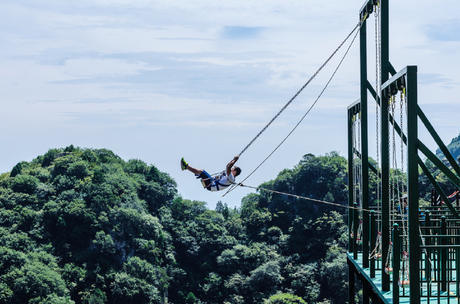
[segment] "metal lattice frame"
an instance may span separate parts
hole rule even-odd
[[[348,157],[349,173],[349,206],[354,207],[356,203],[353,199],[352,192],[355,188],[353,160],[356,154],[353,148],[352,135],[354,117],[359,114],[361,127],[360,131],[361,143],[360,149],[361,167],[360,177],[361,191],[360,204],[364,210],[362,214],[363,240],[362,248],[358,248],[355,238],[357,234],[359,219],[357,210],[349,209],[348,221],[349,229],[349,252],[353,254],[354,261],[358,258],[358,249],[362,250],[362,268],[370,268],[370,279],[375,276],[376,267],[374,259],[369,260],[369,252],[376,240],[375,215],[368,213],[369,207],[369,170],[374,171],[381,179],[382,206],[381,213],[381,231],[382,261],[386,261],[389,257],[390,235],[390,166],[389,127],[392,126],[406,146],[407,152],[407,180],[409,209],[408,214],[409,261],[410,303],[420,303],[420,269],[419,262],[421,258],[419,215],[418,166],[421,168],[450,211],[451,216],[458,219],[459,215],[457,211],[451,204],[443,191],[418,155],[419,150],[460,190],[460,167],[455,161],[427,118],[417,103],[417,66],[408,66],[397,73],[389,61],[389,0],[368,0],[360,10],[359,17],[362,23],[360,30],[360,100],[354,103],[348,107]],[[366,20],[374,11],[379,5],[379,49],[380,83],[376,84],[378,88],[373,88],[367,77],[367,25]],[[381,173],[368,162],[368,91],[380,108],[380,149]],[[407,97],[406,134],[389,112],[389,99],[399,91],[404,89]],[[450,169],[418,139],[417,126],[419,118],[443,153],[453,170]],[[379,270],[382,280],[381,288],[383,292],[390,290],[390,276],[382,266]],[[398,282],[394,279],[393,285],[394,303],[398,302]],[[393,251],[393,256],[399,267],[400,249],[399,245]],[[400,236],[399,228],[395,225],[393,236],[398,240]],[[369,290],[364,290],[364,304],[369,302]],[[350,273],[350,285],[354,280],[354,276]],[[350,286],[350,295],[355,293]]]

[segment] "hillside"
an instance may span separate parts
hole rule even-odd
[[[454,158],[454,159],[458,160],[460,156],[460,133],[457,137],[453,138],[449,144],[447,146],[448,149]],[[437,156],[443,158],[444,158],[444,155],[442,153],[440,149],[439,148],[436,152]]]
[[[231,209],[219,202],[215,211],[207,209],[204,202],[189,201],[178,197],[175,182],[167,175],[139,160],[124,161],[109,150],[82,149],[71,146],[64,149],[53,149],[31,161],[18,163],[11,171],[0,176],[0,303],[164,303],[165,299],[174,304],[191,303],[317,303],[327,298],[336,303],[342,302],[346,289],[346,265],[342,254],[346,239],[346,229],[341,215],[325,207],[314,206],[309,203],[268,195],[252,194],[243,199],[241,209]],[[307,155],[295,168],[281,172],[278,177],[264,186],[339,201],[345,201],[346,160],[335,153],[319,157]]]
[[[452,140],[447,146],[452,155],[453,155],[454,159],[458,160],[460,156],[460,133],[459,136],[456,137],[452,139]]]

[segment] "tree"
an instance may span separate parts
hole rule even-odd
[[[50,295],[54,295],[58,298],[66,298],[69,296],[69,292],[64,281],[58,271],[58,267],[53,257],[43,253],[36,253],[28,256],[27,261],[22,267],[13,269],[5,275],[4,280],[8,285],[14,294],[13,303],[26,303],[31,300],[47,303],[46,300]],[[70,301],[62,302],[60,303],[71,303]]]
[[[275,261],[270,261],[263,264],[251,272],[249,279],[249,283],[252,288],[258,291],[269,291],[276,290],[281,283],[283,279],[280,274],[280,268],[279,264]]]
[[[111,277],[110,290],[110,295],[108,299],[110,303],[118,304],[127,303],[157,303],[161,303],[161,297],[158,289],[154,286],[141,279],[132,276],[124,272],[119,272],[112,275]]]
[[[285,293],[282,293],[271,296],[268,300],[264,300],[264,304],[308,304],[303,299],[295,295]]]
[[[14,177],[11,182],[11,187],[13,191],[23,193],[29,194],[33,194],[37,188],[38,186],[39,180],[35,177],[28,175],[23,175],[19,174]]]
[[[264,191],[250,194],[243,199],[240,208],[230,208],[222,202],[217,202],[215,210],[210,210],[204,202],[187,200],[178,196],[175,182],[169,175],[140,160],[124,161],[111,151],[103,149],[86,149],[70,146],[64,149],[53,149],[31,161],[17,164],[13,173],[0,175],[0,303],[82,303],[86,304],[119,303],[162,303],[167,298],[169,303],[184,304],[192,303],[229,304],[289,303],[341,303],[346,289],[346,267],[344,251],[348,236],[343,216],[332,207]],[[282,170],[275,179],[260,185],[265,188],[340,203],[347,203],[347,161],[336,153],[320,156],[306,154],[294,168]],[[440,172],[435,177],[445,186],[449,185]],[[371,184],[372,197],[376,188]]]
[[[11,171],[10,176],[11,177],[15,177],[17,175],[22,173],[23,169],[27,167],[28,165],[28,163],[24,161],[23,161],[16,164]]]

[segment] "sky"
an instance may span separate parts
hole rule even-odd
[[[108,148],[124,159],[140,159],[168,173],[177,183],[178,192],[183,198],[205,201],[211,209],[219,201],[238,207],[242,198],[252,191],[239,188],[224,197],[219,193],[205,191],[191,173],[180,170],[179,161],[182,156],[194,167],[206,169],[210,173],[220,171],[259,131],[311,76],[358,22],[358,13],[363,3],[357,0],[341,1],[206,0],[86,0],[74,1],[52,0],[3,0],[0,12],[0,137],[3,144],[0,153],[0,172],[9,171],[19,161],[29,161],[51,148],[73,145],[88,148]],[[459,6],[457,1],[406,0],[390,2],[390,60],[397,71],[408,65],[418,65],[418,102],[446,144],[459,133],[460,93],[460,11],[451,8]],[[356,41],[334,79],[318,103],[297,130],[271,158],[246,183],[255,186],[274,178],[284,168],[293,168],[307,152],[319,155],[334,151],[346,156],[346,108],[359,97],[359,41]],[[343,49],[279,118],[242,156],[238,163],[244,177],[282,140],[316,98],[343,54]],[[371,83],[375,83],[375,52],[374,19],[372,15],[368,22],[368,74]],[[420,136],[430,148],[435,148],[424,129],[420,128]],[[371,125],[376,114],[369,112]],[[376,132],[370,129],[371,143]],[[370,147],[371,156],[375,156],[375,147]]]

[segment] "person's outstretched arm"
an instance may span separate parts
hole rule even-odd
[[[231,169],[235,163],[236,163],[239,158],[238,154],[237,156],[236,156],[227,164],[226,168],[226,172],[227,176],[229,176],[231,172]]]

